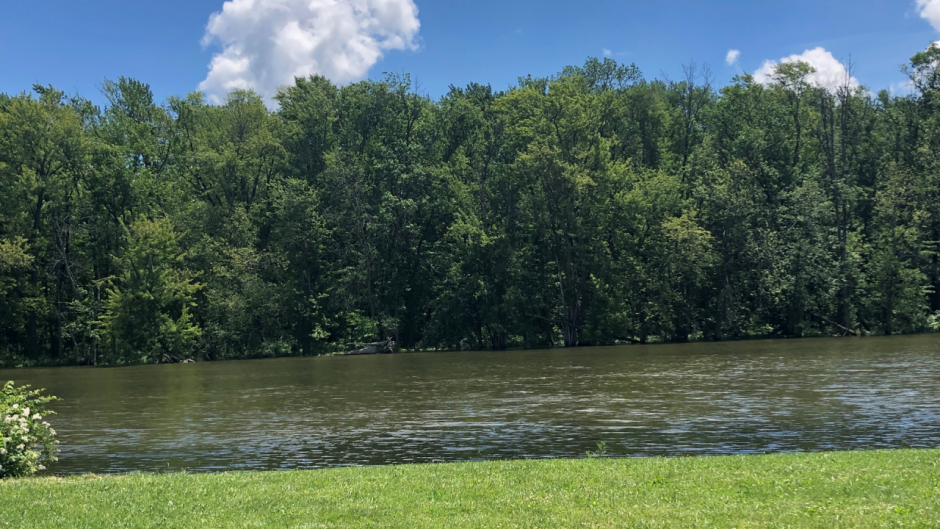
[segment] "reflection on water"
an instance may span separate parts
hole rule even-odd
[[[61,441],[61,460],[52,470],[59,473],[175,470],[209,471],[279,469],[529,457],[577,457],[604,440],[613,456],[685,455],[940,446],[940,335],[902,337],[687,344],[537,351],[440,353],[274,360],[117,368],[69,368],[0,371],[0,381],[10,379],[46,388],[63,399],[53,420]]]

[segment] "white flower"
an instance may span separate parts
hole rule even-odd
[[[32,419],[36,421],[38,421],[42,419],[41,415],[37,413],[33,415]]]
[[[42,425],[46,427],[49,427],[50,425],[49,423],[44,421],[43,423],[42,421]]]
[[[20,404],[16,403],[14,405],[13,403],[12,409],[14,410],[18,409],[19,405]]]
[[[37,466],[38,470],[43,471],[41,470],[46,470],[46,467],[42,465]]]
[[[7,452],[5,448],[0,448],[0,455],[6,455]]]
[[[23,428],[23,433],[29,433],[29,429],[27,428]]]
[[[24,417],[28,417],[30,413],[30,409],[27,407],[22,410],[22,414]]]
[[[9,424],[13,421],[13,417],[12,416],[8,416],[3,419],[5,424]]]
[[[55,430],[51,428],[50,427],[49,431],[52,436],[53,436],[57,435]]]
[[[26,445],[20,444],[16,446],[17,450],[23,450],[23,449],[25,446]]]
[[[29,440],[27,436],[22,436],[21,439],[24,443],[29,442]]]

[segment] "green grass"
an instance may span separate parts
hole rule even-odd
[[[0,482],[0,527],[135,528],[295,527],[304,528],[351,527],[566,527],[940,527],[940,450],[894,451],[664,459],[604,459],[554,460],[350,468],[309,471],[210,474],[175,474],[38,478]]]

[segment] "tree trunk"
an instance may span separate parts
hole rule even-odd
[[[61,305],[61,278],[59,274],[57,274],[56,281],[56,356],[59,361],[63,360],[64,348],[63,342],[62,323],[63,319]]]

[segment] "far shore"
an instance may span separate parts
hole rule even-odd
[[[615,347],[654,347],[683,346],[708,344],[712,345],[772,342],[786,342],[812,340],[843,340],[850,341],[880,339],[892,339],[921,336],[936,336],[940,339],[940,333],[929,332],[911,334],[848,336],[809,336],[797,338],[789,337],[752,337],[717,341],[711,340],[691,340],[683,342],[651,341],[643,344],[628,342],[612,344],[590,344],[573,347],[554,346],[523,348],[525,347],[511,347],[499,350],[485,349],[481,350],[443,349],[414,349],[400,348],[392,352],[369,354],[361,354],[339,349],[312,355],[247,355],[240,357],[230,357],[218,359],[210,359],[197,357],[187,358],[169,362],[147,362],[93,365],[89,364],[44,362],[22,365],[0,365],[0,370],[11,370],[28,368],[77,367],[95,367],[104,368],[127,367],[150,365],[168,365],[202,363],[214,363],[234,361],[284,359],[293,358],[328,358],[352,356],[380,356],[408,354],[455,353],[483,353],[553,351],[603,349]]]

